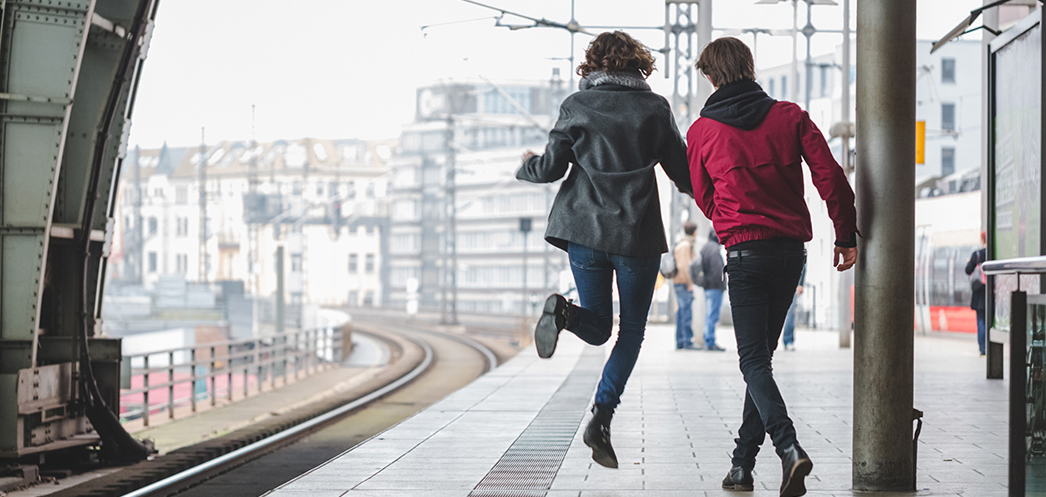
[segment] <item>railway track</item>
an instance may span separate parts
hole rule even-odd
[[[498,359],[488,347],[467,337],[435,331],[422,325],[382,321],[370,316],[354,321],[355,330],[383,339],[396,359],[372,384],[372,391],[362,396],[357,392],[353,398],[337,397],[318,405],[295,410],[264,426],[256,426],[170,453],[51,495],[55,497],[98,496],[152,497],[175,495],[193,497],[222,496],[257,496],[353,447],[462,387],[496,366]]]

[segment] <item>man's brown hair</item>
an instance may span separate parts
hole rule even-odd
[[[601,71],[610,73],[631,70],[638,70],[645,79],[654,71],[654,60],[649,50],[639,42],[623,31],[601,32],[589,45],[585,53],[585,61],[578,66],[577,74],[583,77],[594,71]]]
[[[736,38],[730,37],[723,37],[710,42],[702,51],[696,64],[696,68],[711,79],[712,84],[717,88],[739,80],[755,80],[754,62],[752,53],[745,43]]]

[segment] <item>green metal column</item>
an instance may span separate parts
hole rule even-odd
[[[124,153],[125,130],[140,66],[147,48],[155,0],[21,0],[1,2],[0,29],[0,458],[13,457],[74,443],[68,437],[90,431],[73,377],[85,378],[80,359],[84,328],[93,336],[99,309],[102,277],[111,235],[112,186]],[[52,406],[19,398],[17,387],[19,377],[58,381],[75,386],[50,392]],[[96,340],[98,354],[92,355],[92,365],[100,354],[119,362],[119,342]],[[66,407],[64,418],[42,421],[40,410]],[[114,391],[103,387],[99,398],[114,399]],[[98,378],[101,385],[114,385],[108,378]],[[29,398],[45,392],[41,390],[25,395]],[[99,364],[99,371],[113,371]]]

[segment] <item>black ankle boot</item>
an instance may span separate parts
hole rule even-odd
[[[804,479],[810,472],[813,466],[812,462],[808,456],[798,443],[796,443],[782,451],[783,480],[780,493],[780,497],[798,497],[806,494]]]
[[[752,475],[752,470],[739,466],[733,466],[730,470],[722,483],[722,488],[727,490],[740,491],[754,491],[754,479]]]
[[[569,327],[574,323],[576,314],[576,307],[566,300],[562,295],[552,294],[546,299],[542,315],[539,319],[535,329],[535,343],[539,357],[544,358],[551,358],[557,345],[559,332]]]
[[[592,449],[592,459],[602,466],[610,468],[618,468],[618,462],[610,438],[610,424],[613,414],[613,409],[608,407],[597,404],[592,408],[593,416],[586,428],[583,437],[584,443]]]

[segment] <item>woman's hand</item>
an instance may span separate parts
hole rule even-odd
[[[521,157],[521,163],[525,163],[529,158],[538,155],[535,153],[531,150],[527,150]]]

